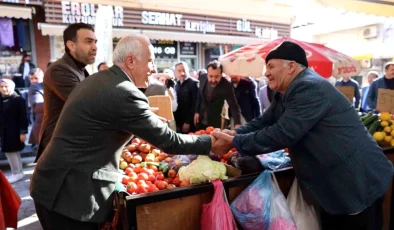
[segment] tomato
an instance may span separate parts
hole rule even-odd
[[[205,131],[207,135],[208,134],[210,134],[213,130],[214,132],[214,127],[210,126],[208,127],[207,127]]]
[[[148,188],[148,192],[153,192],[157,190],[157,188],[154,184],[150,184]]]
[[[147,173],[145,174],[149,175],[153,174],[152,171],[145,167],[143,168],[142,169],[141,173]]]
[[[129,181],[130,177],[128,176],[123,176],[122,180],[122,184],[127,185]]]
[[[177,174],[178,173],[174,170],[172,169],[168,171],[168,177],[173,178],[175,178]]]
[[[136,183],[132,182],[129,182],[127,185],[127,192],[131,194],[135,192],[137,188],[137,187]]]
[[[149,186],[147,185],[138,185],[137,190],[136,188],[136,193],[139,194],[147,193],[148,191]]]
[[[180,186],[181,182],[179,178],[180,177],[178,177],[174,178],[175,179],[171,182],[176,186]]]
[[[153,183],[156,181],[156,177],[153,175],[149,175],[148,180],[149,181]]]
[[[157,186],[157,187],[159,190],[163,190],[167,188],[168,184],[168,183],[164,181],[160,181]]]
[[[132,141],[132,143],[139,144],[137,145],[141,144],[141,140],[138,138],[134,138]]]
[[[172,178],[165,178],[167,179],[163,180],[169,184],[172,184],[173,180]]]
[[[156,166],[152,165],[147,167],[149,168],[147,169],[151,169],[155,172],[158,172],[158,168]]]
[[[127,167],[125,170],[125,174],[128,175],[132,172],[134,172],[132,168],[131,167]]]
[[[156,176],[157,180],[161,180],[161,181],[165,179],[164,175],[161,173],[162,174],[158,174],[157,178]]]
[[[233,152],[237,152],[237,149],[236,148],[232,148],[231,151]]]
[[[168,184],[167,189],[173,189],[177,187],[173,184]]]
[[[142,168],[140,164],[135,164],[134,171],[134,172],[138,174],[142,172]]]
[[[134,169],[135,165],[136,164],[130,163],[127,165],[132,169]]]
[[[141,180],[147,181],[149,177],[148,174],[147,174],[143,172],[138,174],[138,179]]]
[[[180,187],[182,187],[190,185],[190,184],[189,180],[183,180],[180,185]]]
[[[134,182],[135,184],[138,180],[138,175],[134,172],[133,172],[129,174],[129,182]]]

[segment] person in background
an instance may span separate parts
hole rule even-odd
[[[168,71],[165,73],[160,73],[155,76],[162,84],[166,86],[165,96],[166,95],[168,95],[171,99],[172,107],[172,111],[175,112],[176,111],[178,106],[177,97],[174,87],[175,87],[175,79],[174,75],[172,71]]]
[[[69,95],[75,87],[77,85],[90,75],[85,68],[87,64],[93,64],[95,60],[97,49],[96,42],[97,42],[93,26],[85,23],[76,23],[68,26],[63,33],[63,38],[65,49],[65,53],[62,58],[51,64],[45,73],[43,84],[44,92],[44,115],[41,128],[36,160],[37,161],[48,144],[52,136],[62,109]]]
[[[34,118],[34,122],[30,133],[29,142],[33,146],[38,145],[39,141],[39,135],[42,122],[44,114],[44,98],[43,85],[44,73],[40,68],[36,68],[31,70],[30,75],[30,79],[31,85],[28,92],[28,102],[33,112]]]
[[[106,62],[103,62],[99,64],[97,68],[99,72],[100,71],[105,70],[109,69],[109,68]]]
[[[264,84],[263,88],[262,86],[259,92],[259,97],[261,104],[261,111],[262,115],[265,111],[267,111],[269,107],[271,104],[273,97],[274,92],[272,90],[269,86],[267,82],[265,86]]]
[[[372,110],[368,107],[367,102],[367,98],[370,86],[374,80],[378,78],[379,75],[377,71],[370,71],[367,75],[368,81],[368,85],[362,87],[361,100],[361,111],[362,111],[366,112]]]
[[[207,67],[207,75],[202,75],[200,78],[200,87],[198,91],[199,92],[195,111],[194,122],[198,130],[202,129],[206,129],[206,127],[211,126],[215,128],[220,128],[222,124],[222,112],[225,100],[228,104],[231,112],[231,117],[234,121],[235,127],[242,125],[241,124],[241,111],[236,98],[233,85],[223,76],[223,67],[219,61],[211,61]]]
[[[20,180],[24,177],[21,157],[19,152],[25,148],[26,135],[28,132],[28,124],[25,100],[15,92],[15,84],[12,80],[6,79],[2,79],[0,82],[0,90],[1,94],[0,105],[0,135],[2,151],[4,152],[10,165],[12,175],[8,179],[9,183],[13,183]]]
[[[242,156],[252,156],[288,148],[293,168],[303,196],[307,204],[320,206],[320,211],[322,230],[382,230],[383,221],[382,206],[385,194],[392,180],[394,169],[392,164],[384,154],[378,144],[372,137],[359,118],[358,114],[348,99],[325,79],[309,68],[305,50],[295,43],[285,41],[266,56],[267,70],[265,74],[269,81],[269,87],[276,92],[270,108],[260,117],[237,129],[210,133],[217,139],[216,143],[220,143],[221,148],[217,147],[212,152],[218,154],[225,154],[234,146]]]
[[[377,105],[378,91],[380,89],[387,89],[394,90],[394,62],[388,62],[385,66],[385,75],[373,81],[369,89],[367,100],[367,104],[371,110],[375,110]]]
[[[354,80],[350,77],[343,77],[342,80],[337,81],[335,85],[336,86],[349,86],[354,88],[354,98],[355,98],[354,102],[354,106],[357,110],[359,108],[360,96],[360,88],[358,82]]]
[[[19,73],[20,73],[22,78],[20,79],[23,81],[16,83],[16,87],[18,88],[22,88],[24,87],[28,88],[30,86],[30,82],[29,75],[30,71],[36,67],[32,62],[31,60],[31,56],[27,54],[24,54],[22,58],[21,63],[19,66]]]
[[[177,95],[178,107],[175,113],[175,119],[177,127],[177,131],[181,133],[187,133],[195,131],[194,121],[194,117],[196,105],[199,83],[196,79],[190,77],[189,73],[189,69],[187,63],[183,62],[179,62],[175,64],[175,75],[177,82],[175,86],[175,90]]]
[[[260,102],[258,97],[256,88],[257,84],[252,78],[247,78],[236,75],[232,75],[234,76],[230,76],[232,84],[233,84],[236,97],[239,106],[240,106],[242,117],[241,124],[244,124],[260,116],[261,114]]]
[[[197,80],[199,80],[202,75],[206,75],[207,74],[207,70],[205,69],[200,69],[197,74]]]
[[[135,135],[164,151],[175,154],[188,154],[209,155],[215,141],[211,136],[205,135],[196,136],[179,134],[173,131],[150,110],[147,97],[138,89],[146,87],[148,78],[154,71],[154,49],[147,37],[143,35],[124,36],[118,43],[113,54],[114,65],[109,70],[97,72],[79,84],[70,95],[65,105],[57,125],[53,137],[37,165],[31,180],[31,195],[34,201],[38,217],[44,229],[97,230],[105,222],[113,219],[113,198],[116,186],[121,176],[119,169],[120,156],[125,145]]]
[[[196,70],[192,69],[190,69],[189,74],[189,75],[195,79],[199,80],[198,79],[198,75]]]

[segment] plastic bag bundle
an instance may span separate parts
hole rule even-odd
[[[211,183],[214,185],[214,194],[211,203],[202,205],[201,226],[201,230],[235,230],[236,228],[232,213],[227,200],[226,195],[224,191],[222,182],[220,180],[216,180]]]
[[[231,205],[231,208],[235,217],[244,230],[296,230],[297,228],[284,196],[280,190],[274,175],[270,171],[265,171],[235,199]]]

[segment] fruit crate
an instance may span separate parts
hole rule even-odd
[[[164,229],[181,230],[185,229],[192,230],[196,230],[200,229],[201,210],[202,205],[211,202],[213,191],[213,186],[210,182],[204,184],[187,186],[170,190],[166,190],[150,193],[129,196],[125,193],[119,193],[120,202],[124,211],[122,220],[123,224],[123,229],[138,230]],[[227,196],[230,203],[250,184],[258,177],[259,173],[244,175],[227,179],[223,181],[224,188]],[[288,168],[275,172],[280,188],[286,197],[294,180],[294,172],[292,168]]]

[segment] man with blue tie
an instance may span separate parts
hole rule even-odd
[[[370,111],[371,109],[367,104],[367,98],[370,86],[375,79],[378,78],[379,75],[377,71],[370,71],[367,75],[368,81],[368,85],[367,85],[363,87],[362,86],[361,104],[361,111],[367,112],[365,111]]]

